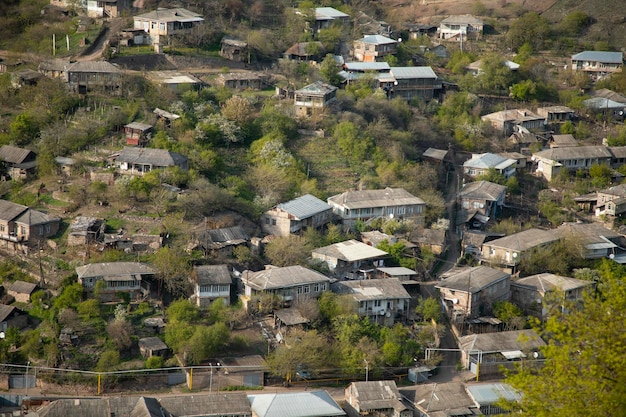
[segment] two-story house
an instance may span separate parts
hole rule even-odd
[[[458,324],[465,318],[473,318],[487,314],[491,311],[491,305],[496,301],[507,301],[510,296],[510,274],[487,266],[478,266],[451,271],[449,275],[435,286],[439,291],[442,303],[454,322]]]
[[[120,95],[123,78],[123,72],[116,66],[106,61],[80,61],[71,65],[67,71],[69,90],[81,94],[86,94],[91,91],[103,91],[112,95]]]
[[[418,66],[414,67],[390,67],[391,81],[386,83],[381,82],[382,89],[387,89],[389,98],[400,97],[408,101],[410,101],[417,98],[422,101],[430,101],[438,95],[442,88],[442,82],[430,66]]]
[[[482,254],[481,259],[481,263],[485,263],[505,270],[513,274],[517,272],[518,266],[525,256],[527,256],[531,251],[546,247],[562,239],[563,237],[551,230],[544,230],[532,228],[507,236],[484,243],[481,250]]]
[[[462,189],[458,194],[458,199],[462,209],[468,211],[473,211],[487,217],[494,218],[499,214],[505,202],[506,190],[506,186],[486,181],[476,181],[464,185]]]
[[[349,191],[329,197],[327,201],[332,208],[333,213],[339,216],[345,225],[352,227],[357,220],[361,220],[366,221],[373,218],[379,217],[405,219],[411,219],[420,224],[426,203],[420,198],[413,195],[402,188],[387,188],[378,190],[359,190]]]
[[[383,279],[371,279],[342,281],[334,283],[331,287],[332,291],[339,294],[350,294],[358,305],[358,314],[362,317],[368,317],[374,322],[388,326],[392,326],[397,321],[405,321],[409,313],[409,304],[411,297],[398,278],[387,278]]]
[[[183,8],[174,8],[170,9],[164,8],[159,9],[133,17],[135,29],[141,29],[146,33],[147,43],[154,44],[155,52],[162,53],[162,45],[167,43],[172,35],[188,34],[197,26],[203,24],[204,20],[199,13],[192,12]]]
[[[246,306],[253,296],[262,293],[268,293],[277,295],[281,300],[284,306],[288,306],[294,301],[304,298],[313,298],[318,297],[321,293],[330,289],[330,278],[310,269],[299,266],[277,267],[269,265],[265,269],[257,272],[246,270],[242,273],[241,280],[244,287],[244,293],[242,300]]]
[[[595,215],[598,216],[606,215],[611,216],[621,216],[626,210],[626,184],[620,184],[606,189],[600,190],[595,193]]]
[[[163,149],[124,147],[120,152],[112,157],[114,161],[116,169],[122,174],[141,175],[156,169],[164,169],[168,167],[178,167],[183,170],[188,170],[188,161],[187,157],[180,154]]]
[[[230,295],[232,283],[232,278],[228,266],[224,264],[219,265],[208,265],[194,266],[191,275],[191,280],[193,287],[193,294],[191,297],[192,301],[199,307],[207,307],[214,301],[218,299],[222,299],[225,305],[230,305]]]
[[[549,315],[551,307],[556,303],[556,307],[562,312],[566,312],[569,307],[572,303],[576,303],[582,300],[584,294],[595,287],[595,282],[588,281],[546,273],[538,274],[518,279],[511,283],[511,301],[518,306],[525,312],[544,319]],[[553,300],[545,297],[550,293],[554,294]]]
[[[507,158],[503,156],[491,153],[485,153],[481,154],[473,154],[471,158],[463,163],[463,168],[464,174],[472,178],[488,174],[489,170],[493,169],[500,174],[507,178],[515,175],[517,162],[515,159]]]
[[[464,15],[455,15],[447,17],[441,21],[437,30],[438,38],[443,39],[457,39],[461,41],[469,39],[476,39],[480,38],[484,29],[484,22],[480,19],[468,14]]]
[[[123,129],[125,136],[126,140],[126,144],[130,146],[139,146],[143,147],[148,143],[150,139],[150,135],[153,125],[144,123],[137,122],[133,122],[128,124],[124,125]]]
[[[336,96],[337,88],[321,81],[317,81],[294,92],[294,102],[296,115],[300,117],[305,117],[310,115],[323,113],[332,103],[336,101]]]
[[[350,15],[349,15],[331,7],[316,7],[315,10],[315,20],[313,28],[313,33],[315,34],[321,30],[331,27],[331,25],[336,24],[347,25],[350,21]]]
[[[546,117],[534,113],[526,109],[510,109],[491,113],[481,116],[481,120],[487,122],[495,129],[507,135],[511,134],[515,131],[528,131],[532,130],[537,131],[544,130],[546,122]]]
[[[1,248],[13,253],[18,251],[27,252],[29,247],[35,244],[41,245],[43,240],[54,235],[58,232],[61,219],[44,213],[16,203],[0,199],[0,248]]]
[[[611,165],[613,155],[608,147],[600,145],[592,145],[588,146],[568,147],[561,147],[548,149],[533,153],[532,157],[532,161],[536,163],[536,174],[549,181],[556,177],[561,170],[575,171],[579,170],[588,171],[592,165],[598,165],[602,164]]]
[[[353,239],[346,241],[337,243],[324,247],[312,250],[312,258],[325,263],[333,275],[340,279],[360,279],[370,277],[376,266],[383,266],[384,262],[383,260],[388,254],[381,250]]]
[[[583,223],[565,222],[555,230],[555,234],[562,238],[567,239],[575,243],[580,252],[578,253],[585,259],[591,259],[610,258],[620,263],[626,263],[626,256],[623,249],[626,245],[625,237],[621,234],[605,227],[601,224],[597,223]]]
[[[6,171],[10,178],[15,180],[20,179],[24,179],[34,173],[37,165],[36,158],[36,154],[30,150],[9,145],[4,145],[0,147],[0,158],[4,163]]]
[[[79,284],[80,282],[87,291],[93,291],[99,281],[104,282],[101,295],[110,299],[114,298],[116,293],[121,292],[129,293],[135,297],[140,297],[149,293],[150,285],[144,279],[154,275],[156,270],[145,264],[137,262],[107,262],[105,263],[95,263],[79,266],[75,268]]]
[[[356,381],[351,383],[345,390],[344,400],[351,416],[403,417],[413,417],[413,408],[409,402],[401,395],[394,380],[382,381]]]
[[[301,233],[310,228],[317,229],[321,229],[332,220],[333,215],[331,207],[325,202],[310,194],[306,194],[284,203],[279,204],[273,207],[262,215],[260,220],[262,231],[270,235],[285,236]]]
[[[78,5],[82,1],[86,3],[87,16],[95,18],[112,18],[119,17],[124,10],[129,10],[131,2],[130,0],[78,0]]]
[[[383,61],[386,56],[391,55],[395,55],[397,51],[397,46],[398,42],[396,40],[380,35],[365,35],[364,37],[353,42],[353,53],[354,57],[357,61],[368,62]]]
[[[597,80],[603,77],[622,70],[623,62],[623,52],[594,51],[584,51],[571,56],[571,69],[574,71],[582,71],[588,73],[593,79]]]

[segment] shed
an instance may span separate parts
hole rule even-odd
[[[139,339],[138,343],[140,351],[143,357],[148,358],[154,356],[159,356],[163,357],[167,355],[169,348],[160,338],[156,337],[148,337]]]
[[[7,290],[8,294],[14,297],[17,302],[29,303],[31,295],[36,290],[37,286],[36,284],[23,281],[17,280],[10,285]]]

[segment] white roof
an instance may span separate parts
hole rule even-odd
[[[347,262],[384,257],[388,254],[381,250],[353,239],[346,241],[337,243],[324,247],[313,250],[313,255],[318,254],[339,259]]]
[[[292,215],[297,219],[302,220],[331,209],[331,207],[325,202],[310,194],[306,194],[290,201],[276,205],[276,208],[280,209]]]
[[[341,18],[345,18],[350,17],[349,15],[331,7],[319,7],[315,9],[316,20],[331,20]]]
[[[338,405],[326,391],[318,391],[248,395],[252,412],[258,417],[311,417],[342,416],[346,415],[342,408]]]
[[[397,79],[427,78],[432,78],[436,79],[437,76],[430,66],[420,66],[416,67],[392,67],[390,70],[391,74]]]

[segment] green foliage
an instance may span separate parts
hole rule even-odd
[[[118,350],[107,350],[102,353],[97,363],[96,371],[101,372],[105,372],[115,370],[120,363],[120,356]]]
[[[575,36],[580,34],[587,27],[592,24],[592,19],[589,15],[582,11],[578,10],[571,12],[564,17],[559,26],[559,29],[565,34],[571,36]]]
[[[62,291],[59,295],[54,301],[54,306],[57,310],[61,310],[65,308],[71,308],[76,309],[82,301],[83,293],[83,287],[81,283],[76,283],[65,286]]]
[[[542,333],[548,344],[539,350],[545,359],[541,367],[520,367],[506,378],[506,382],[522,392],[520,402],[511,407],[519,410],[519,416],[548,417],[578,415],[583,408],[588,415],[612,415],[626,407],[626,361],[626,345],[622,328],[626,324],[623,313],[626,309],[626,286],[621,278],[625,275],[624,267],[606,259],[601,265],[602,279],[597,292],[586,294],[581,308],[571,309],[566,314],[556,314],[549,319]]]
[[[575,125],[569,120],[560,125],[559,132],[562,134],[572,134],[572,136],[575,132]]]
[[[503,175],[494,168],[489,168],[487,172],[484,174],[477,177],[477,180],[481,181],[487,181],[502,185],[506,184],[507,180]]]
[[[166,316],[169,322],[186,323],[192,323],[196,322],[199,318],[199,313],[198,308],[187,299],[182,299],[172,302],[166,310]]]
[[[592,180],[592,186],[599,188],[603,188],[609,185],[611,181],[612,169],[606,164],[592,164],[589,170],[589,174]]]
[[[342,79],[338,74],[339,68],[332,54],[327,54],[320,64],[320,73],[326,82],[332,85],[337,86],[341,83]]]
[[[82,316],[86,318],[95,318],[100,317],[100,302],[96,299],[89,299],[78,304],[77,308],[77,312]]]
[[[524,322],[523,314],[520,308],[514,304],[508,301],[496,301],[492,307],[495,317],[503,321],[508,327],[515,326],[515,322]],[[519,324],[517,327],[519,328]]]
[[[459,51],[455,51],[451,56],[446,66],[446,68],[450,70],[455,74],[462,74],[466,71],[466,67],[470,64],[475,61],[476,57],[472,54],[467,52]]]
[[[544,45],[550,34],[550,28],[548,20],[535,12],[527,12],[521,17],[513,21],[506,36],[507,44],[515,51],[524,44],[528,44],[532,46],[534,51],[543,49]]]
[[[152,356],[145,360],[145,368],[150,369],[156,369],[163,368],[164,365],[164,361],[163,357],[159,356]]]
[[[184,356],[188,365],[196,365],[220,352],[228,342],[230,336],[230,332],[224,323],[217,323],[208,327],[202,326],[196,326],[190,339],[184,341]]]
[[[440,322],[442,318],[442,312],[440,304],[436,298],[429,297],[420,299],[416,308],[416,313],[422,317],[424,321],[429,321],[433,320],[436,322]]]
[[[585,267],[587,263],[582,257],[582,250],[577,242],[566,239],[553,243],[546,247],[538,248],[531,251],[522,259],[519,265],[520,276],[528,276],[545,272],[566,276],[575,268]]]

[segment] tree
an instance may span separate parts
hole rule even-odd
[[[320,64],[320,73],[326,82],[332,85],[337,86],[341,83],[342,79],[339,75],[339,69],[334,57],[332,54],[327,54]]]
[[[183,353],[187,364],[192,365],[196,365],[220,352],[223,347],[230,340],[230,332],[224,323],[217,323],[209,327],[203,326],[196,326],[192,336],[184,342]]]
[[[542,333],[548,345],[539,350],[545,359],[541,367],[520,367],[506,378],[506,382],[522,392],[521,400],[511,408],[519,409],[521,416],[546,417],[561,417],[583,414],[600,416],[621,415],[626,408],[626,335],[622,330],[626,324],[626,285],[622,278],[625,274],[624,267],[606,259],[601,265],[602,279],[596,292],[588,293],[584,298],[582,307],[570,309],[567,313],[556,314],[549,319]]]
[[[437,322],[441,321],[442,315],[441,306],[436,298],[429,297],[420,299],[418,304],[416,308],[416,313],[422,317],[426,321],[435,320],[433,321]]]
[[[162,290],[163,286],[175,297],[186,295],[189,284],[188,278],[191,268],[187,254],[183,252],[180,247],[175,248],[164,246],[154,253],[153,262],[158,271],[157,276],[159,283],[159,296],[162,296]]]
[[[314,330],[307,332],[299,332],[295,331],[285,338],[285,342],[279,345],[266,359],[268,366],[273,374],[284,378],[289,381],[294,377],[297,369],[299,368],[308,370],[314,375],[324,369],[332,369],[334,360],[337,356],[333,354],[332,346],[325,337]]]
[[[265,254],[272,264],[276,266],[282,267],[294,265],[305,265],[310,255],[312,248],[308,247],[304,239],[293,236],[288,236],[286,237],[279,237],[271,240],[266,247]]]
[[[498,301],[493,304],[493,312],[495,317],[503,321],[509,330],[516,330],[520,329],[524,327],[525,322],[522,311],[519,307],[512,303],[507,301]]]
[[[110,350],[106,350],[100,357],[97,363],[96,370],[100,372],[106,372],[114,370],[120,363],[120,356],[118,351],[112,349]]]
[[[527,42],[535,50],[541,50],[550,33],[550,27],[547,19],[535,12],[527,12],[521,17],[513,21],[506,36],[508,43],[514,51]]]

